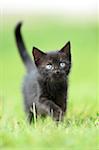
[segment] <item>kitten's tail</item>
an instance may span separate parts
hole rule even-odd
[[[18,48],[18,50],[23,62],[26,67],[27,71],[31,71],[32,67],[33,69],[33,64],[32,60],[29,55],[25,46],[23,39],[21,35],[21,30],[20,32],[22,24],[21,22],[19,23],[18,23],[15,29],[15,34],[16,44]]]

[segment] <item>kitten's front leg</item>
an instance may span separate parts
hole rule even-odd
[[[63,119],[63,112],[61,108],[52,101],[45,98],[41,98],[39,101],[39,103],[37,105],[37,110],[38,114],[43,115],[47,115],[52,116],[52,118],[56,121],[62,121]]]

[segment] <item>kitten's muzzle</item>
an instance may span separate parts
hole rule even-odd
[[[58,74],[56,75],[60,74],[60,71],[59,70],[55,70],[54,73],[54,74]]]
[[[53,75],[54,78],[60,78],[62,75],[63,74],[59,71],[61,70],[54,70]]]

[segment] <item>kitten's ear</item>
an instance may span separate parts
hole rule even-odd
[[[59,52],[64,53],[66,54],[66,58],[70,60],[68,61],[71,61],[71,48],[70,41],[68,41],[65,45]]]
[[[35,63],[37,66],[40,65],[41,61],[41,58],[47,54],[43,52],[42,51],[35,47],[33,47],[32,54],[33,54]]]

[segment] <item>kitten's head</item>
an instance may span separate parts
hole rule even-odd
[[[70,46],[70,42],[68,42],[63,48],[57,51],[48,53],[45,53],[38,49],[34,47],[33,46],[33,50],[32,52],[34,57],[34,61],[39,72],[45,79],[53,80],[58,82],[58,81],[66,79],[66,76],[69,74],[71,66],[71,57]]]

